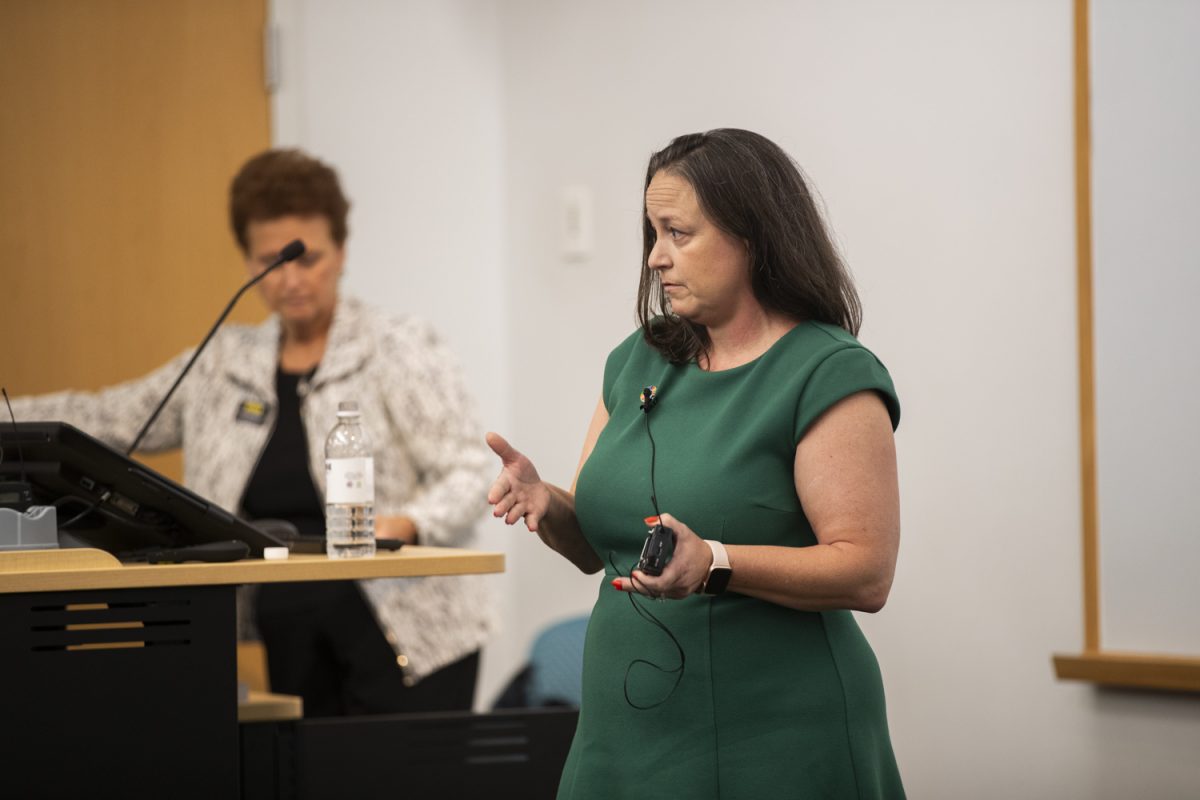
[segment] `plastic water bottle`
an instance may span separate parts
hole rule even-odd
[[[337,413],[338,421],[327,438],[325,447],[326,481],[326,547],[329,558],[373,557],[376,551],[374,524],[374,487],[373,458],[371,444],[362,426],[357,402],[340,402]]]

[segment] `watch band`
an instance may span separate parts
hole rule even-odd
[[[713,562],[709,569],[707,578],[701,589],[701,594],[714,595],[722,594],[727,588],[732,572],[727,552],[723,544],[715,540],[704,540],[712,552]]]

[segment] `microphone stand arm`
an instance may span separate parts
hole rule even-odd
[[[300,252],[288,259],[282,256],[256,276],[242,286],[229,302],[194,353],[171,387],[150,416],[124,454],[130,456],[136,449],[182,381],[225,319],[243,294],[273,271],[288,261],[302,254],[303,248]]]

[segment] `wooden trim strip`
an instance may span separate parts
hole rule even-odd
[[[1154,655],[1118,652],[1092,653],[1087,652],[1077,655],[1055,655],[1053,659],[1057,677],[1061,680],[1080,680],[1110,686],[1191,692],[1200,692],[1200,659],[1166,655]]]
[[[1101,647],[1099,605],[1099,548],[1097,522],[1096,443],[1094,365],[1092,258],[1089,15],[1089,0],[1074,0],[1075,152],[1077,230],[1077,282],[1081,474],[1084,626],[1084,652],[1098,652]]]
[[[95,623],[87,623],[69,624],[65,626],[65,631],[105,630],[144,629],[145,625],[143,622],[133,621],[127,622]]]
[[[246,698],[238,702],[238,723],[273,721],[283,721],[303,719],[303,700],[298,696],[269,693],[250,689]]]
[[[73,645],[69,645],[64,648],[67,651],[89,651],[104,650],[145,648],[145,642],[141,641],[125,641],[121,642],[106,642],[86,643]]]

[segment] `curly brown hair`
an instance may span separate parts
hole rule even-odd
[[[347,219],[350,204],[342,192],[336,170],[298,149],[271,149],[254,156],[244,164],[232,181],[230,189],[230,223],[236,239],[243,252],[248,252],[247,228],[250,222],[271,220],[290,215],[305,216],[323,216],[329,221],[332,238],[339,247],[343,245],[348,234]]]
[[[857,335],[861,321],[861,305],[851,278],[840,257],[799,167],[780,147],[759,134],[739,129],[717,129],[679,137],[651,156],[645,176],[645,189],[660,170],[679,176],[690,182],[704,215],[725,232],[749,245],[752,290],[759,303],[765,308],[799,321],[810,320],[832,324]],[[674,363],[685,363],[707,352],[711,343],[705,327],[671,314],[658,274],[647,265],[655,240],[655,230],[646,218],[643,195],[643,255],[636,313],[647,341]]]

